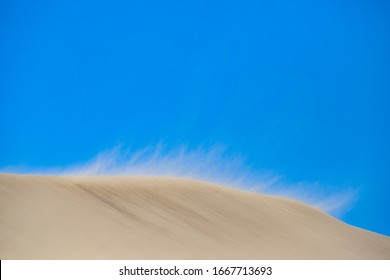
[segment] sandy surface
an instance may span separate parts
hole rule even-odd
[[[348,225],[312,207],[286,199],[246,192],[188,179],[157,177],[70,177],[15,175],[0,175],[0,259],[390,259],[390,238]]]

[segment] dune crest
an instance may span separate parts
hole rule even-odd
[[[294,201],[273,196],[262,195],[238,190],[189,179],[162,177],[127,177],[101,176],[97,177],[13,175],[1,174],[0,179],[0,259],[390,259],[390,238],[348,225],[316,209]]]

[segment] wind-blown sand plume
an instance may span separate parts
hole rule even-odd
[[[0,259],[7,259],[390,259],[390,238],[348,225],[316,209],[291,200],[241,191],[189,179],[162,177],[67,177],[19,175],[0,175]]]

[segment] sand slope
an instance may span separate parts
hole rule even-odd
[[[373,259],[390,259],[390,238],[350,226],[311,207],[287,199],[250,193],[193,180],[161,177],[66,177],[19,175],[0,175],[0,259]]]

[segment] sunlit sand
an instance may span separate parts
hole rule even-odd
[[[346,224],[312,207],[287,199],[247,192],[194,180],[168,177],[75,177],[16,175],[2,174],[0,178],[0,259],[390,259],[390,238]]]

